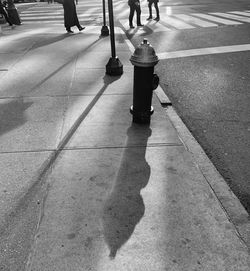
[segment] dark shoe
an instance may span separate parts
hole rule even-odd
[[[80,32],[81,31],[85,29],[85,27],[82,27],[82,26],[78,28]]]
[[[160,19],[161,18],[157,17],[153,19],[156,21],[159,21]]]
[[[137,26],[141,27],[145,25],[142,24],[137,24]]]
[[[132,25],[130,25],[130,28],[132,29],[136,28]]]
[[[68,33],[75,33],[70,29],[66,29]]]
[[[147,20],[152,20],[152,17],[150,16],[145,20],[149,21]]]

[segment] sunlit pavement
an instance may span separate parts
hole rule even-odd
[[[0,182],[1,204],[0,213],[1,219],[0,270],[77,270],[120,270],[181,270],[249,270],[249,256],[246,243],[240,236],[187,149],[155,95],[153,99],[154,113],[149,127],[132,124],[129,109],[132,104],[133,68],[129,60],[131,53],[122,35],[116,34],[117,54],[124,66],[124,74],[120,77],[105,76],[105,67],[111,54],[109,37],[101,38],[99,26],[87,26],[84,32],[67,35],[61,25],[23,25],[5,31],[0,37],[0,87],[1,117],[0,140],[2,178]]]

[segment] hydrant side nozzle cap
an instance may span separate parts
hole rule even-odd
[[[137,66],[146,67],[150,67],[155,66],[158,62],[159,60],[157,56],[156,55],[154,48],[148,43],[147,39],[143,39],[142,43],[135,49],[134,53],[131,57],[130,60],[133,65]]]

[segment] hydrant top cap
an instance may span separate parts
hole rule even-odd
[[[135,49],[134,53],[131,57],[130,60],[133,65],[137,66],[146,67],[150,67],[155,66],[158,62],[159,60],[157,56],[156,55],[154,48],[148,43],[147,39],[143,39],[143,42]]]

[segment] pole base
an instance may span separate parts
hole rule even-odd
[[[119,57],[111,57],[106,65],[106,74],[113,76],[115,76],[122,75],[123,73],[123,66],[119,59],[117,58]]]
[[[133,121],[134,123],[143,124],[148,124],[150,123],[151,115],[153,114],[154,110],[152,106],[151,107],[150,111],[148,112],[137,112],[133,110],[133,106],[130,107],[130,112],[133,116]]]
[[[101,36],[109,36],[109,30],[108,26],[104,25],[103,24],[101,31]]]

